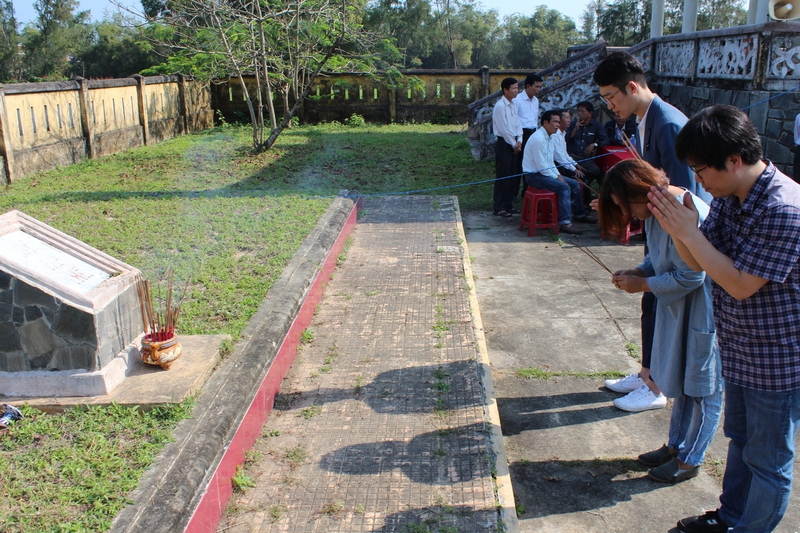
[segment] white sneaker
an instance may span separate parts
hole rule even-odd
[[[605,387],[615,392],[624,393],[629,393],[639,388],[646,383],[640,378],[638,373],[634,373],[624,378],[612,379],[605,379]]]
[[[665,407],[667,402],[666,397],[662,394],[657,395],[652,392],[647,385],[642,385],[641,387],[620,398],[615,399],[613,403],[618,408],[625,411],[634,412],[639,412],[647,410],[658,409]]]

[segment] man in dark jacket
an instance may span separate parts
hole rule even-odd
[[[584,183],[590,184],[594,180],[601,181],[603,173],[594,161],[585,159],[593,157],[598,148],[609,144],[603,125],[593,117],[594,107],[590,102],[585,101],[577,104],[577,118],[570,124],[565,134],[568,154],[585,169]]]

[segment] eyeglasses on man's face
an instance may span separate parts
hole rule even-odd
[[[600,97],[605,104],[607,105],[611,105],[613,99],[616,95],[618,93],[622,90],[618,88],[616,91],[610,94],[605,96],[601,95]]]

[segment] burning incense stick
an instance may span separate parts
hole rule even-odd
[[[570,242],[577,247],[594,261],[608,272],[613,275],[613,273],[593,252],[587,248],[583,244],[572,239],[568,242]]]

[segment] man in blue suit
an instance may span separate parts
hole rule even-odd
[[[637,148],[643,158],[649,163],[665,172],[671,184],[685,188],[708,202],[712,199],[695,181],[695,174],[686,163],[679,160],[675,151],[675,141],[679,132],[688,119],[680,110],[665,102],[649,89],[643,68],[637,59],[627,52],[612,52],[596,68],[593,78],[599,89],[601,97],[611,111],[625,119],[635,115],[638,122],[638,137]],[[606,380],[606,387],[617,392],[629,393],[614,401],[614,405],[622,410],[635,412],[664,407],[667,401],[658,387],[650,378],[650,359],[655,319],[656,298],[647,291],[642,297],[642,367],[639,373],[617,380]],[[649,466],[658,466],[670,460],[671,456],[658,457],[652,461],[653,452],[640,456],[640,461]]]

